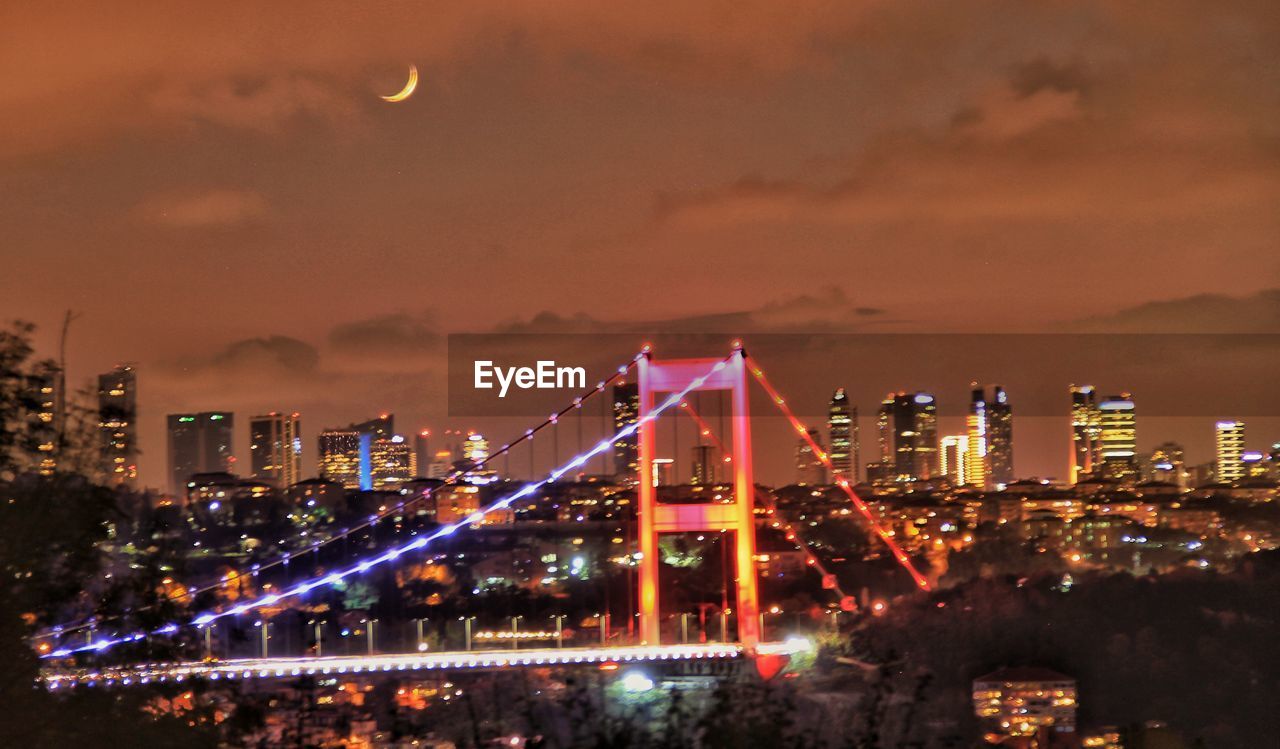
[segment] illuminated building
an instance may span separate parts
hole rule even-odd
[[[613,412],[615,433],[637,422],[639,411],[639,389],[637,384],[617,384],[613,388]],[[639,455],[637,436],[633,433],[629,436],[620,438],[614,442],[614,474],[619,477],[619,483],[634,484],[638,475]]]
[[[1072,448],[1071,452],[1070,473],[1071,483],[1075,484],[1088,477],[1099,467],[1101,444],[1101,414],[1097,405],[1095,388],[1088,385],[1080,386],[1072,385],[1070,389],[1071,405]]]
[[[430,451],[430,431],[426,429],[422,429],[414,438],[414,444],[415,460],[417,471],[417,477],[425,477],[431,466],[433,457]]]
[[[348,425],[347,430],[369,435],[374,439],[389,439],[395,435],[394,426],[394,414],[384,413],[377,417],[361,423]]]
[[[65,384],[60,368],[50,363],[38,364],[32,375],[29,389],[28,408],[30,415],[28,428],[34,443],[37,473],[44,476],[53,475],[57,469],[60,450],[62,423],[60,405]]]
[[[1246,478],[1267,478],[1272,472],[1271,456],[1261,451],[1246,451],[1241,454],[1241,464]]]
[[[390,439],[394,436],[394,415],[385,413],[373,419],[341,428],[323,430],[319,436],[319,471],[322,478],[341,484],[348,489],[372,489],[371,462],[371,449],[373,441]]]
[[[478,513],[482,505],[482,488],[467,483],[442,487],[436,491],[436,521],[442,524],[458,523]],[[488,511],[476,524],[481,525],[504,525],[514,522],[514,511],[508,508]]]
[[[652,486],[668,486],[672,484],[672,477],[674,469],[674,460],[670,458],[654,458],[652,462],[652,472],[651,476]]]
[[[966,455],[966,483],[981,488],[994,488],[1009,485],[1013,480],[1012,414],[1006,393],[1000,385],[992,385],[991,398],[987,397],[986,388],[973,382],[970,406],[967,422],[969,450]]]
[[[1245,477],[1245,468],[1242,458],[1245,443],[1244,424],[1241,420],[1217,421],[1215,439],[1217,480],[1222,483],[1236,482]]]
[[[691,484],[698,485],[716,484],[717,480],[716,464],[713,445],[696,445],[691,448],[692,459]]]
[[[274,483],[278,487],[287,487],[301,480],[301,458],[302,448],[299,413],[286,414],[273,412],[268,414],[252,417],[250,421],[250,477]]]
[[[986,402],[987,418],[987,437],[986,478],[989,483],[998,486],[1006,486],[1014,481],[1012,412],[1007,393],[999,384],[992,387],[992,398]]]
[[[830,402],[829,407],[828,425],[830,440],[830,459],[835,476],[846,478],[855,483],[859,482],[860,475],[859,464],[860,460],[857,435],[856,407],[850,407],[844,388],[837,388]]]
[[[270,524],[275,521],[280,504],[270,499],[279,497],[276,488],[265,482],[242,478],[226,472],[194,473],[187,482],[186,505],[190,512],[192,520],[200,530],[206,530],[212,526],[248,528]]]
[[[817,445],[818,451],[822,450],[821,437],[817,429],[809,429],[807,432],[808,438],[802,437],[798,438],[796,453],[797,483],[801,485],[821,485],[827,483],[825,466],[814,450],[814,445]]]
[[[1126,483],[1134,482],[1138,475],[1136,444],[1136,424],[1135,405],[1128,393],[1115,396],[1106,396],[1098,406],[1100,417],[1100,451],[1102,476]]]
[[[300,481],[286,488],[284,495],[290,507],[313,513],[321,509],[328,513],[337,512],[345,505],[346,491],[337,483],[317,478],[313,478]]]
[[[347,489],[360,489],[360,448],[361,436],[359,432],[348,430],[326,430],[321,432],[318,439],[319,455],[319,472],[321,478],[341,485]]]
[[[470,433],[464,442],[462,447],[463,459],[467,467],[466,473],[463,480],[472,484],[488,484],[499,480],[496,471],[487,466],[483,468],[475,468],[490,457],[490,450],[488,441],[479,433]]]
[[[446,479],[450,474],[452,469],[453,459],[453,454],[451,450],[447,449],[437,450],[426,472],[426,477],[434,479]]]
[[[193,414],[172,414],[167,417],[168,445],[168,471],[170,479],[170,491],[176,496],[182,496],[187,493],[188,482],[194,474],[231,473],[235,462],[233,451],[234,415],[228,412],[202,412]]]
[[[398,490],[401,486],[414,478],[416,474],[416,463],[415,454],[409,442],[402,435],[395,435],[388,439],[371,440],[369,450],[370,482],[371,488],[375,490]]]
[[[1185,466],[1184,450],[1182,446],[1173,442],[1165,442],[1155,448],[1152,453],[1150,459],[1151,480],[1173,484],[1182,489],[1188,488],[1190,474]]]
[[[968,458],[969,446],[969,435],[946,435],[941,438],[940,461],[940,474],[951,482],[953,486],[963,486],[968,483],[966,462]]]
[[[967,436],[967,449],[965,453],[965,483],[982,489],[987,487],[987,463],[989,432],[989,419],[983,389],[974,389],[968,414],[966,418]]]
[[[972,693],[974,709],[986,730],[988,742],[1013,743],[1004,741],[1010,738],[1025,738],[1033,742],[1020,745],[1038,747],[1071,746],[1075,737],[1077,700],[1076,683],[1074,679],[1048,669],[1029,667],[1003,668],[974,680]]]
[[[129,365],[119,365],[113,371],[98,376],[98,409],[102,467],[110,484],[131,486],[136,482],[138,446],[137,435],[137,398],[136,377],[133,367]]]
[[[927,392],[890,394],[883,402],[878,417],[879,435],[883,462],[891,466],[895,480],[900,482],[929,479],[939,475],[936,404],[935,397]]]

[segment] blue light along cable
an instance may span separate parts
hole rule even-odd
[[[717,363],[705,374],[694,380],[684,389],[670,396],[643,418],[619,431],[553,471],[544,479],[526,485],[519,491],[478,510],[460,521],[439,528],[430,534],[389,550],[377,556],[367,558],[344,570],[330,573],[298,584],[280,593],[268,595],[251,602],[240,604],[221,612],[208,612],[193,619],[190,623],[198,627],[205,626],[225,617],[241,615],[258,608],[273,605],[284,599],[302,595],[324,585],[332,585],[398,558],[404,553],[421,549],[436,539],[451,535],[463,527],[480,522],[488,514],[497,510],[508,509],[513,502],[527,496],[570,471],[583,465],[594,456],[612,447],[616,441],[631,436],[645,423],[652,420],[669,408],[679,404],[684,397],[704,384],[710,376],[726,366],[728,358]],[[97,640],[75,648],[62,648],[42,656],[46,659],[67,657],[81,652],[99,652],[119,644],[140,640],[149,635],[162,635],[176,633],[180,624],[171,623],[150,632],[136,633]]]

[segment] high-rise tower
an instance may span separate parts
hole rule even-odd
[[[188,483],[192,475],[199,473],[222,472],[231,472],[235,460],[233,454],[234,415],[228,412],[203,412],[194,414],[173,414],[168,416],[168,454],[169,490],[176,496],[185,496]]]
[[[1096,391],[1092,385],[1077,386],[1073,384],[1070,388],[1072,442],[1070,456],[1070,479],[1073,484],[1091,476],[1100,467],[1101,457],[1101,414],[1096,401]]]
[[[613,416],[615,433],[636,423],[639,417],[639,389],[637,383],[614,385],[613,390]],[[631,484],[637,483],[639,464],[638,436],[634,433],[629,436],[617,439],[614,443],[614,472],[621,482]]]
[[[936,400],[931,393],[918,392],[890,394],[882,403],[878,421],[883,462],[891,466],[894,480],[899,481],[925,480],[939,475]]]
[[[299,413],[286,414],[273,412],[265,415],[252,417],[250,421],[250,477],[271,482],[278,487],[284,488],[301,481],[301,456],[302,448]]]
[[[1126,483],[1134,483],[1138,477],[1136,434],[1136,414],[1134,402],[1128,392],[1120,395],[1106,396],[1099,405],[1100,452],[1102,476]]]
[[[991,386],[990,398],[985,387],[972,382],[972,394],[967,422],[969,452],[966,457],[966,483],[983,488],[992,488],[1013,483],[1012,413],[1006,392],[998,385]]]
[[[1244,479],[1246,472],[1242,457],[1245,445],[1245,427],[1244,422],[1236,420],[1217,421],[1215,428],[1216,466],[1217,482],[1230,483]]]
[[[826,469],[824,464],[815,451],[814,444],[820,452],[822,448],[821,436],[817,429],[809,429],[807,433],[808,438],[803,436],[798,439],[796,450],[797,483],[804,485],[822,485],[827,483]]]
[[[119,365],[113,371],[98,376],[98,399],[99,427],[102,469],[110,484],[132,486],[136,483],[138,470],[137,461],[138,450],[137,433],[137,389],[135,372],[131,365]]]
[[[855,427],[845,390],[842,386],[835,391],[829,405],[828,425],[830,441],[830,460],[835,478],[844,477],[855,484],[858,480],[853,451],[853,434]]]

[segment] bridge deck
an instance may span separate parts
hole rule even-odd
[[[288,678],[306,675],[350,675],[379,673],[558,666],[592,664],[739,658],[747,654],[739,643],[697,644],[644,646],[547,648],[516,650],[481,650],[427,653],[266,658],[237,660],[139,664],[127,666],[73,669],[49,668],[40,676],[49,689],[83,686],[126,686],[159,682],[180,682],[190,678],[225,680]],[[789,640],[785,642],[762,643],[756,651],[761,654],[793,654],[812,647],[808,641]]]

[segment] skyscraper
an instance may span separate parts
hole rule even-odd
[[[615,433],[638,422],[639,416],[639,389],[637,384],[631,383],[613,386],[613,412]],[[638,435],[633,433],[629,436],[620,438],[614,442],[614,471],[620,483],[633,484],[637,482],[639,466]]]
[[[341,484],[348,489],[371,488],[372,482],[371,450],[373,441],[391,439],[394,435],[394,414],[384,413],[373,419],[341,428],[323,430],[319,436],[319,467],[321,477]]]
[[[963,486],[968,484],[966,462],[969,450],[969,439],[968,434],[962,435],[946,435],[941,438],[940,447],[940,474],[951,482],[953,486]]]
[[[231,472],[235,460],[233,454],[234,415],[228,412],[203,412],[195,414],[172,414],[167,417],[168,433],[168,465],[170,481],[169,490],[175,496],[185,496],[190,477],[196,473]]]
[[[40,475],[49,476],[56,472],[61,454],[62,430],[60,402],[62,398],[60,391],[64,384],[61,370],[53,363],[43,363],[36,366],[29,386],[27,402],[29,429],[34,443],[36,470]]]
[[[469,433],[462,446],[463,458],[469,466],[463,481],[473,484],[486,484],[496,482],[499,478],[495,470],[489,465],[483,468],[475,468],[490,457],[490,447],[488,441],[482,434]]]
[[[415,454],[409,442],[402,435],[395,435],[388,439],[371,439],[369,456],[370,472],[370,487],[376,490],[397,490],[400,486],[414,478],[417,466]]]
[[[821,436],[817,429],[810,429],[807,431],[808,439],[802,437],[798,438],[796,453],[797,483],[804,485],[822,485],[827,483],[826,468],[814,449],[814,445],[818,445],[818,451],[822,450]]]
[[[98,376],[98,408],[102,469],[110,484],[132,486],[137,481],[137,400],[136,379],[133,367],[129,365],[119,365],[113,371]]]
[[[443,449],[436,451],[426,471],[426,477],[434,479],[446,479],[452,473],[454,457],[452,451],[448,449]]]
[[[1071,415],[1072,443],[1069,476],[1073,484],[1091,476],[1099,467],[1101,444],[1101,414],[1096,401],[1096,393],[1094,387],[1090,385],[1077,386],[1072,384],[1069,391],[1071,396]]]
[[[882,403],[878,419],[882,461],[891,466],[895,481],[925,480],[939,475],[936,403],[934,396],[927,392],[890,394]]]
[[[425,477],[430,469],[433,457],[430,451],[430,431],[427,429],[421,429],[414,439],[414,446],[416,469],[417,477]]]
[[[1099,405],[1100,452],[1102,476],[1131,484],[1137,479],[1138,471],[1136,440],[1136,420],[1135,405],[1128,392],[1120,395],[1106,396]]]
[[[327,429],[320,433],[318,439],[318,457],[320,478],[340,484],[347,489],[360,489],[360,453],[361,433],[347,429]]]
[[[966,483],[981,488],[992,488],[1013,483],[1013,473],[1012,414],[1006,393],[1000,385],[992,385],[989,399],[985,387],[975,382],[971,384],[972,390],[970,408],[967,420],[969,453],[967,459]]]
[[[384,413],[377,417],[361,423],[349,425],[348,430],[370,435],[374,439],[390,439],[395,435],[394,422],[394,414]]]
[[[301,458],[302,448],[299,413],[285,414],[273,412],[268,414],[252,417],[250,423],[250,455],[251,477],[273,483],[276,487],[285,488],[301,480]]]
[[[696,445],[691,448],[691,460],[692,464],[691,481],[692,485],[706,485],[716,483],[717,479],[716,462],[714,458],[714,447],[710,445]]]
[[[1244,422],[1236,420],[1226,420],[1216,422],[1215,434],[1217,482],[1230,483],[1243,479],[1246,474],[1243,456],[1245,444]]]
[[[1000,385],[993,385],[992,390],[992,398],[987,403],[988,422],[987,475],[988,481],[997,486],[1006,486],[1015,480],[1014,468],[1013,431],[1012,412],[1007,393]]]
[[[854,483],[858,481],[857,465],[853,452],[853,435],[856,428],[844,388],[840,387],[835,391],[829,405],[828,425],[830,440],[830,456],[834,477],[842,477]]]
[[[976,387],[976,382],[973,389],[969,411],[966,418],[967,436],[967,447],[964,457],[965,484],[984,490],[988,484],[988,456],[990,433],[989,415],[983,388]]]
[[[1184,449],[1180,444],[1172,442],[1164,442],[1155,448],[1151,455],[1151,479],[1174,484],[1183,489],[1188,488],[1189,482],[1189,473],[1185,464]]]

